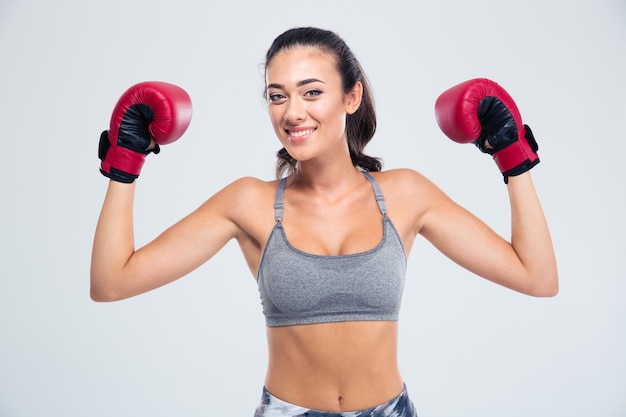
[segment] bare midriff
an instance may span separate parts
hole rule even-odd
[[[353,411],[365,409],[387,402],[400,394],[403,388],[403,381],[399,372],[397,362],[397,321],[356,321],[352,322],[329,323],[268,328],[269,363],[265,386],[270,393],[281,400],[309,409],[325,411]]]

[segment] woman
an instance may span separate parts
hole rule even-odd
[[[134,97],[115,110],[110,130],[100,139],[101,172],[111,179],[94,238],[90,293],[95,301],[112,301],[138,295],[182,277],[212,257],[231,239],[236,239],[258,284],[268,327],[269,360],[262,400],[254,416],[416,416],[397,365],[397,321],[406,265],[415,237],[420,233],[448,257],[478,275],[519,292],[537,296],[553,296],[558,290],[556,264],[550,234],[528,171],[539,161],[535,156],[511,166],[512,156],[497,157],[505,142],[528,148],[529,139],[518,119],[513,139],[509,121],[514,104],[505,97],[477,110],[490,124],[488,135],[485,128],[477,142],[480,149],[494,155],[507,183],[511,203],[512,235],[510,243],[454,202],[421,174],[409,169],[382,171],[380,161],[362,153],[376,129],[374,105],[366,78],[353,53],[336,34],[311,27],[288,30],[275,39],[265,58],[266,94],[271,122],[283,148],[278,152],[277,181],[241,178],[209,198],[203,205],[145,246],[135,251],[132,221],[134,183],[146,154],[182,134],[189,120],[166,122],[175,125],[163,138],[145,128],[162,109],[145,99]],[[173,98],[175,112],[186,113],[187,100],[178,89],[158,85],[159,93]],[[443,130],[454,130],[459,120],[446,120],[446,100],[437,108]]]

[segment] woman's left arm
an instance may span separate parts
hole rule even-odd
[[[517,176],[510,177],[508,183],[508,191],[511,208],[511,245],[518,257],[527,275],[527,293],[539,296],[555,296],[558,292],[558,281],[557,264],[549,228],[529,172]]]
[[[463,267],[480,276],[518,292],[534,296],[542,297],[555,296],[558,291],[558,277],[556,259],[547,222],[529,172],[510,178],[507,184],[511,209],[511,240],[507,241],[474,215],[453,201],[432,183],[428,195],[429,204],[423,215],[419,232],[445,255]]]
[[[454,141],[461,143],[473,143],[483,152],[491,155],[499,168],[508,187],[511,210],[511,242],[504,240],[475,217],[454,203],[441,192],[433,192],[424,220],[422,233],[450,257],[481,276],[523,293],[538,296],[554,296],[558,291],[558,279],[555,255],[548,226],[530,175],[530,170],[539,163],[537,143],[530,128],[524,124],[516,104],[508,93],[499,84],[487,79],[479,78],[466,81],[450,88],[440,95],[434,105],[437,121],[444,134]]]

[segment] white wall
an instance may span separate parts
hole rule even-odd
[[[622,0],[575,1],[529,0],[523,2],[443,0],[425,2],[356,0],[303,2],[278,0],[226,2],[131,0],[87,1],[1,0],[0,15],[0,417],[61,416],[251,416],[259,398],[266,364],[265,330],[256,286],[234,243],[190,276],[151,293],[113,304],[96,304],[88,298],[91,241],[107,182],[98,172],[97,141],[121,92],[142,80],[163,80],[181,85],[194,101],[194,119],[184,138],[148,159],[139,182],[136,206],[137,244],[144,244],[229,182],[245,174],[271,179],[277,145],[261,97],[263,55],[274,37],[292,26],[313,25],[335,30],[347,40],[369,74],[377,98],[379,130],[368,151],[384,158],[387,168],[406,166],[420,170],[501,233],[508,235],[508,209],[505,186],[492,161],[472,146],[460,146],[445,139],[434,121],[433,104],[439,93],[464,79],[489,76],[511,92],[539,141],[542,162],[532,172],[551,226],[559,261],[561,292],[555,299],[532,299],[468,275],[420,240],[412,252],[401,320],[401,368],[421,417],[456,416],[626,416],[626,310],[624,145],[626,141],[626,6]]]

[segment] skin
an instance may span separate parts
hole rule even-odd
[[[285,192],[284,229],[291,244],[302,251],[320,255],[339,255],[362,252],[375,247],[382,239],[382,221],[370,184],[351,163],[345,135],[345,116],[357,110],[361,101],[362,87],[359,82],[347,95],[342,92],[340,76],[331,57],[315,49],[299,47],[278,53],[266,67],[266,76],[269,114],[278,139],[298,162],[297,174],[289,178]],[[91,297],[97,301],[113,301],[135,296],[171,282],[187,274],[211,258],[231,239],[237,240],[252,274],[256,277],[262,252],[275,223],[273,205],[277,182],[242,178],[226,186],[194,211],[142,248],[135,250],[133,231],[133,205],[135,185],[110,181],[95,234],[91,270]],[[508,188],[511,210],[511,238],[508,242],[469,212],[454,202],[434,184],[414,170],[400,169],[373,173],[385,196],[389,215],[402,240],[408,257],[417,234],[422,235],[450,259],[480,276],[516,291],[533,296],[554,296],[558,291],[557,267],[549,231],[529,172],[509,179]],[[371,322],[348,322],[267,328],[269,359],[265,385],[273,395],[291,403],[318,410],[339,411],[357,410],[384,403],[400,393],[403,382],[397,364],[397,323],[385,321]],[[257,201],[252,210],[249,201]]]

